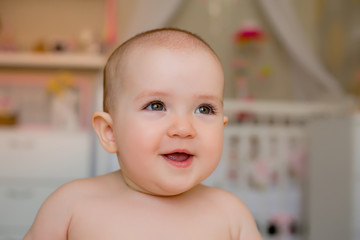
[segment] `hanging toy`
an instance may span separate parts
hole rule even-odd
[[[259,44],[263,42],[265,39],[265,34],[259,25],[253,22],[248,21],[250,22],[245,23],[235,32],[233,41],[239,48],[242,53],[246,55],[259,53]]]

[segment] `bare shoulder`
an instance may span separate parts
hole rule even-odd
[[[202,186],[202,191],[211,198],[212,201],[228,216],[230,224],[232,235],[236,236],[236,240],[244,240],[242,239],[251,240],[262,240],[253,217],[247,206],[236,196],[232,193],[228,191],[222,189],[211,187],[206,186]]]
[[[111,178],[111,174],[104,176],[74,180],[63,185],[57,189],[43,202],[31,227],[27,234],[25,235],[24,240],[30,240],[34,239],[38,240],[47,239],[60,240],[67,239],[68,229],[70,225],[72,217],[72,214],[77,203],[82,199],[94,195],[101,195],[104,190],[107,181]]]

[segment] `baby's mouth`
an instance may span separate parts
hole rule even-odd
[[[176,153],[165,154],[164,156],[170,160],[176,161],[180,162],[188,160],[192,155],[186,153],[178,152],[174,152]]]
[[[183,168],[189,167],[191,164],[193,159],[193,155],[189,153],[183,152],[172,152],[174,153],[164,154],[162,155],[165,160],[171,164],[176,167]]]

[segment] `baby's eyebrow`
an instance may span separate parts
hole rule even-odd
[[[140,98],[147,97],[165,97],[169,96],[169,93],[161,91],[156,91],[149,90],[141,92],[138,96],[136,96],[135,100],[142,99]]]
[[[195,96],[195,97],[200,99],[213,101],[216,102],[222,106],[223,106],[223,100],[220,98],[214,95],[200,94],[196,95]]]
[[[136,96],[135,100],[138,100],[144,97],[167,97],[172,94],[166,92],[154,90],[147,90],[140,93],[140,94]],[[200,99],[206,101],[212,101],[217,103],[223,106],[223,100],[220,98],[214,95],[206,94],[197,94],[194,96],[198,99]]]

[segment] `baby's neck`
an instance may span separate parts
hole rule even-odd
[[[167,195],[163,194],[157,194],[142,188],[135,184],[128,178],[124,175],[123,171],[119,170],[118,169],[117,175],[121,177],[119,179],[122,185],[126,190],[129,194],[134,194],[134,196],[137,195],[140,197],[145,197],[156,198],[166,200],[173,200],[182,198],[186,198],[187,195],[191,195],[192,193],[193,192],[201,186],[201,184],[195,186],[187,191],[179,193],[180,194],[171,194]]]

